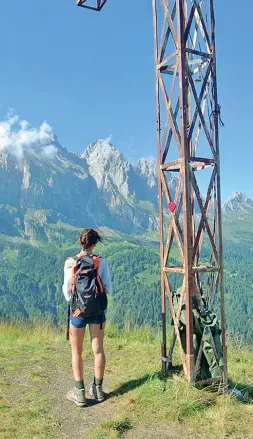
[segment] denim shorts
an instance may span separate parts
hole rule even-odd
[[[70,318],[70,322],[73,327],[78,328],[82,328],[86,327],[87,324],[99,324],[99,325],[103,324],[106,320],[105,314],[103,311],[101,314],[94,316],[89,316],[85,317],[83,316],[73,317],[72,312],[71,313]]]

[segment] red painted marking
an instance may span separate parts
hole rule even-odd
[[[176,203],[174,202],[169,202],[168,205],[168,207],[171,213],[172,212],[173,213],[175,211],[176,207]]]

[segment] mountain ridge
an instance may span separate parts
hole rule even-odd
[[[126,159],[122,153],[110,143],[109,139],[96,140],[89,145],[81,155],[68,150],[59,143],[57,137],[45,122],[38,130],[31,129],[27,132],[25,123],[20,122],[21,127],[18,140],[16,135],[8,140],[0,141],[0,211],[1,215],[0,228],[0,233],[22,236],[28,239],[49,239],[45,224],[50,223],[55,224],[60,221],[75,227],[82,227],[84,223],[91,227],[104,227],[124,233],[137,233],[154,232],[158,229],[157,202],[157,162],[151,158],[141,158],[135,165]],[[249,215],[253,212],[253,201],[243,194],[236,192],[225,203],[223,209],[225,216],[230,213]],[[168,174],[168,186],[173,199],[176,190],[177,180],[173,175]],[[3,149],[2,144],[8,145]]]
[[[0,166],[1,222],[0,226],[3,232],[3,223],[9,223],[9,227],[13,233],[29,235],[32,231],[36,235],[34,227],[25,227],[30,215],[26,215],[32,211],[44,211],[44,215],[48,215],[48,219],[52,222],[62,221],[80,227],[85,223],[92,227],[99,227],[104,226],[124,232],[129,232],[134,229],[138,232],[157,229],[156,207],[157,201],[157,195],[155,190],[150,189],[141,172],[123,157],[122,153],[104,141],[97,141],[87,148],[82,156],[70,152],[59,144],[56,137],[50,139],[51,150],[55,154],[50,158],[37,153],[40,148],[23,150],[21,158],[10,152],[0,152]],[[92,147],[96,152],[101,151],[101,144],[108,149],[104,155],[94,154]],[[39,217],[36,212],[35,217]]]

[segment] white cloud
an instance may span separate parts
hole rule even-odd
[[[0,121],[0,153],[2,152],[10,154],[14,156],[19,160],[23,158],[25,152],[42,156],[48,159],[53,159],[57,152],[57,148],[52,143],[54,139],[54,134],[51,126],[44,121],[38,128],[31,127],[27,121],[23,120],[20,121],[18,116],[12,113],[8,113],[6,121]]]
[[[52,158],[56,155],[57,149],[54,145],[50,144],[51,145],[48,145],[42,148],[42,155],[47,158]]]

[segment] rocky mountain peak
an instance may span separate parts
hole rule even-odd
[[[137,166],[140,171],[141,175],[146,178],[146,179],[148,186],[152,188],[156,186],[157,182],[157,164],[154,158],[142,158],[138,161]]]
[[[137,167],[142,177],[146,180],[146,184],[151,188],[153,188],[157,190],[157,161],[153,158],[141,158],[138,162]],[[173,174],[169,173],[167,176],[168,180],[168,186],[170,190],[171,188],[172,194],[175,192],[177,184],[177,179]]]
[[[132,165],[126,160],[121,152],[112,146],[108,140],[102,140],[100,139],[89,145],[82,155],[88,164],[90,173],[96,181],[98,188],[106,192],[111,192],[113,186],[117,188],[121,194],[127,199],[130,193],[129,184],[129,175],[132,171]]]
[[[240,192],[234,192],[229,198],[224,205],[223,210],[226,212],[230,212],[247,213],[249,208],[253,208],[253,201],[249,198],[244,193]]]
[[[85,150],[81,157],[86,159],[87,162],[91,162],[95,160],[99,163],[104,163],[111,162],[112,159],[114,163],[115,161],[126,162],[124,158],[122,153],[112,145],[108,139],[98,139],[90,144]]]

